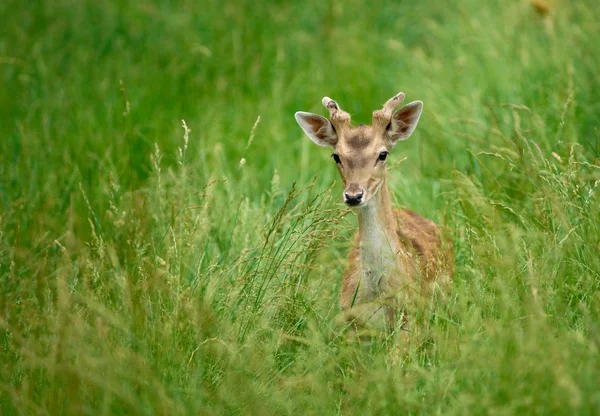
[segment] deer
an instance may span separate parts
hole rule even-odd
[[[444,294],[453,276],[453,259],[451,242],[443,237],[439,226],[409,209],[393,209],[387,183],[387,163],[389,153],[398,142],[408,139],[415,130],[423,109],[423,101],[413,101],[394,111],[404,100],[405,94],[400,92],[388,100],[381,109],[372,112],[372,125],[351,126],[351,115],[342,110],[337,102],[328,97],[322,98],[322,103],[329,112],[329,119],[316,114],[300,111],[295,113],[295,120],[311,141],[320,146],[333,148],[332,157],[340,174],[343,186],[343,202],[358,215],[358,229],[349,255],[347,268],[342,277],[339,301],[343,321],[353,328],[365,328],[390,331],[397,329],[409,331],[406,317],[408,305],[428,296],[436,284]]]

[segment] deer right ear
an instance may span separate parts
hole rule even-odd
[[[414,101],[402,107],[393,114],[390,124],[388,125],[387,132],[391,147],[395,146],[398,141],[408,139],[416,128],[423,109],[423,101]]]
[[[295,119],[306,134],[313,142],[320,146],[336,146],[338,139],[335,129],[329,120],[321,116],[315,114],[304,112],[295,112]]]

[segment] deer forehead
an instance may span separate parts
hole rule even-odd
[[[379,153],[385,144],[383,138],[379,137],[375,133],[371,126],[359,125],[344,132],[337,144],[336,151],[348,157],[359,159],[370,156],[375,153]]]

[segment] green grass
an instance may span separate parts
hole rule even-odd
[[[394,2],[379,5],[357,1],[258,2],[254,1],[7,1],[0,2],[0,357],[0,414],[29,414],[596,414],[600,413],[600,200],[600,76],[600,12],[595,2],[552,0],[550,14],[542,17],[528,1]],[[370,113],[398,91],[426,104],[417,132],[393,151],[391,162],[407,158],[390,172],[390,185],[396,201],[444,225],[455,243],[456,274],[450,298],[412,313],[410,345],[394,360],[391,346],[382,341],[359,345],[342,336],[335,322],[339,285],[356,220],[341,204],[341,186],[328,152],[304,138],[292,115],[299,110],[326,113],[319,102],[324,95],[335,98],[356,122],[370,122]],[[191,131],[186,143],[182,119]]]

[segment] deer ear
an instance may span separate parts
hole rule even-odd
[[[387,132],[388,138],[392,147],[399,141],[409,138],[416,128],[423,109],[423,105],[422,101],[414,101],[402,107],[393,114],[391,121],[387,128]]]
[[[306,134],[313,142],[320,146],[334,146],[337,144],[338,138],[334,128],[329,120],[321,116],[315,114],[304,112],[295,112],[295,119]]]

